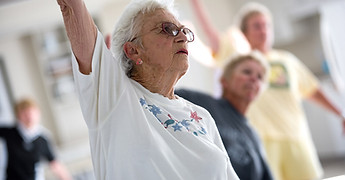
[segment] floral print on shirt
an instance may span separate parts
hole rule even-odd
[[[190,113],[190,117],[187,118],[182,120],[178,120],[173,118],[170,114],[163,111],[162,110],[162,109],[157,106],[153,104],[148,104],[145,99],[141,98],[140,99],[140,103],[145,110],[147,110],[153,114],[156,118],[163,126],[163,127],[167,129],[171,129],[173,132],[177,132],[185,130],[192,133],[196,136],[203,135],[207,134],[207,132],[200,122],[202,119],[202,117],[199,117],[196,111],[191,111]]]

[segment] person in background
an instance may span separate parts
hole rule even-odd
[[[17,102],[15,106],[15,111],[17,119],[18,119],[15,127],[0,127],[0,137],[4,139],[7,150],[7,163],[5,179],[10,180],[27,180],[44,179],[43,169],[42,164],[42,160],[45,160],[49,162],[49,166],[53,173],[61,180],[71,180],[71,176],[65,168],[56,158],[53,152],[52,147],[43,128],[39,125],[40,121],[40,109],[32,99],[26,98]]]
[[[269,164],[274,176],[278,180],[296,180],[317,179],[322,177],[322,169],[314,146],[311,137],[307,123],[306,117],[301,102],[305,99],[310,100],[339,116],[345,129],[345,119],[340,110],[331,103],[325,96],[320,89],[317,79],[307,67],[296,57],[292,54],[286,51],[273,49],[273,32],[272,17],[269,10],[264,6],[258,3],[248,3],[238,12],[236,24],[248,42],[252,50],[258,50],[263,53],[270,65],[269,86],[257,100],[255,100],[248,110],[248,116],[251,122],[258,132],[264,144]],[[231,38],[221,38],[217,36],[205,13],[199,0],[191,0],[194,5],[197,16],[202,23],[203,29],[208,30],[208,39],[216,44],[218,48],[211,47],[215,56],[221,61],[228,57],[234,48]],[[222,44],[217,38],[223,40]]]
[[[204,108],[210,112],[215,121],[228,154],[235,171],[241,180],[269,180],[273,179],[269,168],[267,164],[263,147],[259,138],[245,116],[246,111],[251,103],[259,94],[263,90],[268,72],[268,65],[260,53],[256,51],[245,55],[239,55],[232,58],[229,63],[225,66],[223,74],[220,81],[222,86],[223,92],[222,97],[218,99],[204,93],[183,89],[175,90],[176,94]]]
[[[97,28],[82,0],[57,0],[61,10],[67,33],[73,50],[73,70],[75,82],[84,119],[88,127],[93,165],[96,179],[102,180],[173,179],[207,179],[237,180],[238,178],[230,162],[214,121],[210,114],[204,109],[176,96],[174,92],[174,88],[179,79],[185,74],[188,68],[188,44],[194,40],[194,35],[192,31],[180,23],[173,8],[173,1],[147,0],[134,0],[129,3],[118,20],[113,31],[110,51],[107,47],[102,34]]]

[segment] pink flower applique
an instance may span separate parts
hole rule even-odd
[[[190,117],[195,120],[199,123],[199,120],[203,119],[202,118],[198,116],[196,111],[192,112],[191,111],[191,116]]]

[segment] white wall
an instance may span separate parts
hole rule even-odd
[[[305,109],[308,120],[309,125],[314,143],[318,153],[319,157],[323,159],[332,158],[339,158],[344,157],[345,153],[345,139],[342,125],[341,124],[341,119],[337,116],[327,111],[321,107],[311,102],[305,101],[303,104]],[[321,89],[332,102],[339,107],[345,107],[345,96],[337,91],[332,81],[329,76],[321,77],[320,80]]]
[[[45,102],[44,97],[43,85],[41,82],[41,77],[39,73],[37,64],[33,55],[33,52],[27,38],[20,36],[10,36],[2,39],[0,43],[0,55],[4,60],[8,75],[11,87],[15,100],[25,97],[34,97],[42,109],[42,123],[50,129],[54,130],[53,126],[49,123],[52,118],[51,111]]]

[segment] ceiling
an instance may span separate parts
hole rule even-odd
[[[60,10],[56,0],[0,0],[0,40],[7,37],[12,35],[16,35],[26,33],[51,26],[63,23]],[[103,6],[110,1],[123,1],[121,0],[84,0],[91,14],[95,13]]]
[[[61,24],[62,22],[61,14],[58,6],[56,0],[0,0],[0,39],[8,36],[8,35],[25,33],[56,24]],[[291,24],[302,20],[307,17],[314,16],[318,13],[318,8],[322,3],[332,1],[345,1],[343,0],[256,0],[265,5],[270,9],[271,9],[274,17],[276,36],[276,40],[283,42],[286,41],[290,41],[294,35]],[[129,0],[84,0],[91,14],[96,13],[108,3],[127,2]],[[245,3],[250,0],[217,0],[221,3],[226,4],[231,4],[232,10],[235,11]],[[189,0],[176,0],[174,1],[184,2]],[[208,4],[207,0],[201,0]]]
[[[1,0],[0,2],[0,6],[2,6],[18,3],[24,1],[29,1],[27,0]]]

